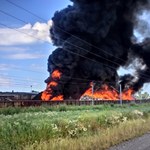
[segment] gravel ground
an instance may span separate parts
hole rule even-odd
[[[126,142],[124,142],[120,144],[110,148],[109,150],[150,150],[150,133],[148,133],[142,136]]]

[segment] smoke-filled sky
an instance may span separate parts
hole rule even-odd
[[[46,84],[44,82],[48,75],[47,68],[47,60],[50,53],[55,49],[52,45],[51,40],[49,36],[49,29],[52,23],[51,19],[53,16],[55,11],[65,8],[68,4],[72,3],[68,0],[31,0],[21,0],[23,1],[15,0],[1,0],[0,11],[0,91],[29,91],[33,90],[37,91],[41,91],[45,88]],[[145,27],[149,28],[150,24],[145,22],[141,24],[141,21],[137,25],[137,29],[134,34],[139,37],[138,39],[139,41],[143,39],[141,32],[144,33],[144,36],[150,35],[149,30],[145,30]],[[140,20],[150,20],[150,16],[148,12],[145,12],[139,16]],[[33,13],[42,18],[41,19],[32,15],[31,13],[28,13],[17,7],[14,5],[20,6]],[[121,74],[125,72],[122,68],[119,72]],[[127,72],[133,71],[130,66]],[[148,87],[144,88],[148,91],[149,89]]]

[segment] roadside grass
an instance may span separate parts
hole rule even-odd
[[[68,106],[61,106],[57,107],[53,110],[50,111],[48,106],[44,106],[37,108],[23,108],[24,110],[19,109],[16,112],[14,107],[12,112],[10,108],[2,110],[0,114],[0,146],[1,150],[13,150],[18,149],[16,150],[27,148],[31,148],[37,145],[42,146],[42,143],[49,146],[49,143],[54,142],[52,145],[55,147],[60,146],[64,147],[63,145],[57,144],[57,141],[61,143],[65,145],[65,142],[69,141],[74,143],[73,146],[77,141],[80,146],[81,144],[93,142],[92,138],[93,139],[98,142],[95,138],[101,138],[98,136],[105,136],[107,132],[110,134],[116,134],[112,132],[116,127],[116,130],[120,128],[126,128],[121,130],[127,133],[127,127],[123,126],[132,126],[132,123],[139,121],[143,128],[143,131],[140,129],[142,133],[147,130],[147,124],[150,123],[149,119],[150,115],[150,109],[149,104],[145,105],[135,105],[134,106],[124,105],[122,107],[118,106],[102,105],[98,106],[82,106],[78,107],[72,106],[67,107]],[[128,130],[130,134],[132,130],[136,130],[136,126]],[[112,138],[112,142],[110,138],[106,137],[113,145],[114,143]],[[65,107],[68,110],[62,111],[61,107]],[[139,134],[140,133],[136,132],[136,133],[132,135]],[[124,133],[121,133],[120,136],[123,136]],[[117,135],[119,136],[119,130]],[[89,139],[87,142],[85,141],[83,141]]]
[[[66,150],[68,149],[73,150],[105,150],[112,146],[141,135],[149,131],[150,131],[150,125],[149,127],[150,122],[150,118],[145,119],[147,120],[140,119],[127,121],[116,126],[98,131],[97,134],[92,135],[85,137],[76,138],[76,139],[67,138],[51,139],[47,141],[42,141],[38,142],[36,141],[32,144],[25,146],[23,150],[50,150],[59,150],[57,149]]]

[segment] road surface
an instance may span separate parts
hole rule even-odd
[[[142,136],[126,142],[124,142],[116,146],[110,148],[109,150],[150,150],[150,132]]]

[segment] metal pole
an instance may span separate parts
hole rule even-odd
[[[92,81],[92,88],[91,86],[92,90],[92,105],[94,105],[94,97],[93,99],[94,93],[94,83]]]
[[[119,83],[120,91],[120,105],[122,105],[122,88],[121,83]]]
[[[32,91],[32,85],[30,85],[31,89],[31,93]]]

